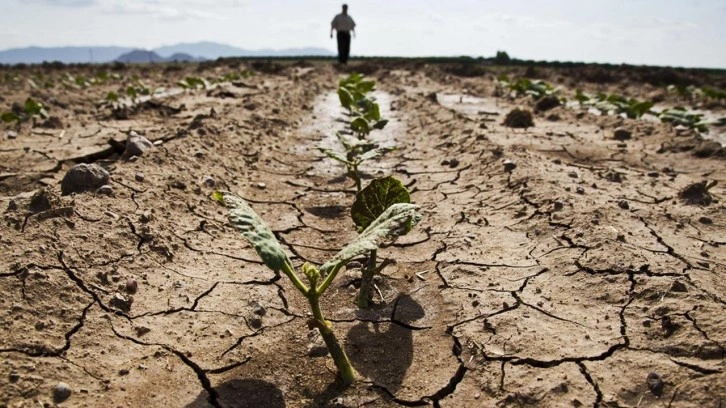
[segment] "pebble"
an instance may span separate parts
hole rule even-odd
[[[135,180],[138,182],[143,182],[145,180],[145,176],[144,173],[139,172],[135,174]]]
[[[135,156],[138,157],[143,155],[147,151],[154,147],[153,143],[143,136],[138,135],[135,131],[131,131],[127,138],[125,151],[122,155],[122,159],[128,159]]]
[[[579,194],[583,194],[585,193],[585,189],[582,187],[578,186],[576,189],[576,192]]]
[[[72,390],[69,385],[63,382],[59,382],[54,388],[53,393],[53,399],[55,403],[60,403],[65,401],[72,395]]]
[[[264,189],[266,188],[266,184],[264,182],[260,182],[255,185],[260,189]]]
[[[16,372],[11,372],[9,375],[9,380],[12,384],[13,383],[17,382],[20,378],[20,374]]]
[[[207,175],[203,177],[202,183],[206,186],[212,188],[216,186],[216,180],[212,177],[208,175]]]
[[[136,280],[132,278],[128,278],[126,282],[125,289],[127,293],[133,294],[137,292],[138,288],[138,284]]]
[[[568,177],[573,178],[578,178],[578,173],[574,171],[570,171],[569,173],[568,171]]]
[[[618,203],[618,206],[622,209],[627,210],[629,209],[629,205],[628,201],[624,200],[620,200]]]
[[[706,225],[709,225],[713,223],[713,221],[711,218],[704,216],[703,216],[699,218],[699,222]]]
[[[14,139],[16,139],[18,134],[14,131],[7,131],[6,134],[7,138],[11,140]]]
[[[616,128],[614,132],[614,139],[622,141],[629,140],[632,138],[632,132],[624,128]]]
[[[563,209],[564,208],[564,204],[562,201],[558,200],[556,200],[555,202],[554,200],[553,207],[554,211],[559,211]]]
[[[84,163],[73,166],[65,175],[61,183],[61,189],[62,195],[67,195],[73,193],[80,193],[95,190],[107,184],[110,177],[108,171],[96,164],[87,164]]]
[[[96,190],[96,194],[99,195],[105,195],[109,196],[113,194],[113,190],[112,186],[108,185],[103,185]]]
[[[647,176],[650,177],[656,178],[659,177],[659,172],[655,171],[652,171],[647,173]]]
[[[647,376],[646,381],[648,387],[652,394],[659,396],[663,394],[664,383],[660,375],[654,372],[650,372]]]
[[[517,166],[516,162],[508,159],[503,161],[504,171],[507,172],[512,172]]]

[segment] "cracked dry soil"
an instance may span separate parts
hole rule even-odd
[[[368,379],[346,389],[338,386],[330,357],[311,357],[316,340],[306,326],[307,303],[285,279],[276,279],[227,223],[224,211],[209,198],[215,188],[239,192],[270,225],[298,265],[305,261],[320,264],[356,234],[348,213],[355,194],[341,167],[320,156],[313,147],[327,140],[343,118],[330,96],[343,73],[326,64],[291,63],[251,63],[257,75],[207,91],[172,92],[157,101],[114,116],[94,104],[119,83],[86,89],[33,89],[5,82],[0,99],[4,106],[31,96],[47,102],[63,126],[51,130],[23,125],[14,139],[4,136],[0,145],[0,187],[3,222],[0,228],[0,406],[157,407],[390,407],[431,405],[445,407],[722,407],[726,401],[724,350],[726,342],[726,215],[723,202],[726,173],[723,156],[695,157],[691,152],[699,137],[653,122],[587,114],[562,106],[534,115],[534,126],[525,130],[502,127],[503,116],[514,107],[532,108],[533,101],[495,97],[496,68],[474,74],[457,66],[368,61],[352,67],[376,78],[392,126],[382,135],[399,149],[363,168],[369,178],[393,174],[407,185],[425,217],[415,230],[378,255],[397,262],[384,269],[372,310],[356,310],[354,299],[359,272],[353,264],[339,277],[322,306],[356,367]],[[121,67],[121,76],[137,74],[150,85],[171,87],[187,75],[214,77],[245,67],[234,61],[198,64]],[[110,171],[113,194],[60,196],[60,180],[73,162],[97,163]],[[626,89],[636,97],[657,89],[625,75],[614,84],[598,84],[552,69],[539,74],[568,90]],[[705,179],[718,181],[709,206],[688,205],[677,197],[682,188]],[[120,149],[132,129],[157,144],[134,162],[119,160]],[[59,381],[68,384],[73,394],[62,403],[52,394]],[[634,137],[626,142],[612,139],[615,127],[628,127]],[[65,67],[67,71],[92,75],[96,67]],[[33,67],[49,76],[62,74],[50,68]],[[2,68],[26,77],[31,69]],[[507,68],[510,76],[523,75],[523,68]],[[504,160],[515,161],[516,167],[505,172]]]

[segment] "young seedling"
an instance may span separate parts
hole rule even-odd
[[[532,81],[526,78],[520,78],[516,80],[511,80],[507,75],[499,76],[496,84],[499,89],[504,88],[508,90],[510,97],[515,98],[523,95],[527,95],[537,99],[549,95],[555,95],[560,91],[542,80]]]
[[[364,231],[392,205],[410,203],[410,196],[408,191],[401,181],[393,177],[388,177],[372,180],[370,184],[359,192],[351,208],[351,216],[359,232]],[[360,288],[357,300],[358,307],[364,309],[369,307],[369,301],[374,275],[378,273],[389,263],[385,261],[377,266],[377,248],[369,252],[367,263],[363,268]]]
[[[703,114],[689,111],[684,107],[678,106],[679,107],[670,108],[663,110],[658,116],[662,123],[669,123],[677,126],[679,125],[694,129],[701,133],[709,133],[709,126],[722,126],[726,125],[726,117],[714,120],[703,120]]]
[[[11,111],[0,114],[0,120],[6,123],[10,123],[15,122],[17,128],[19,128],[21,124],[26,121],[33,120],[37,117],[44,119],[48,118],[47,109],[44,104],[31,98],[27,98],[23,105],[13,104]]]
[[[311,311],[312,317],[308,322],[309,327],[318,329],[333,359],[339,374],[344,384],[349,385],[355,381],[357,374],[343,348],[336,338],[331,322],[325,319],[320,306],[319,299],[330,286],[340,270],[344,266],[353,258],[375,250],[380,246],[391,242],[399,236],[408,232],[421,218],[417,206],[410,204],[394,204],[372,222],[368,226],[358,237],[339,252],[329,261],[319,267],[305,263],[300,267],[307,280],[307,285],[301,280],[291,261],[269,227],[241,197],[227,192],[215,192],[213,198],[229,209],[228,218],[230,222],[254,248],[266,266],[277,274],[284,273],[290,280],[295,288],[307,298]]]
[[[362,188],[359,167],[365,161],[378,157],[395,149],[395,147],[380,147],[376,144],[365,139],[350,140],[344,135],[340,133],[336,133],[337,138],[341,143],[346,151],[344,156],[334,150],[328,148],[322,147],[317,148],[320,152],[332,159],[342,163],[346,166],[347,174],[355,183],[356,191],[360,192]]]
[[[389,121],[381,118],[380,107],[373,97],[367,97],[367,94],[375,89],[375,81],[369,80],[363,80],[363,75],[354,73],[339,82],[338,95],[341,105],[348,110],[348,113],[351,118],[350,123],[351,130],[361,139],[369,135],[373,129],[383,129]]]
[[[575,99],[583,106],[592,107],[602,113],[611,114],[624,114],[629,118],[634,119],[639,118],[647,113],[651,113],[651,108],[655,105],[650,101],[643,101],[633,98],[627,98],[621,95],[600,93],[596,95],[589,94],[577,89]]]

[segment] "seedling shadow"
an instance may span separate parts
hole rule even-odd
[[[423,307],[409,296],[405,294],[397,300],[390,323],[361,322],[351,328],[347,335],[345,347],[352,364],[359,373],[379,385],[383,386],[391,392],[395,392],[400,388],[407,371],[413,360],[413,334],[410,326],[414,321],[426,316]]]
[[[233,379],[222,383],[214,388],[217,393],[217,401],[219,405],[227,407],[244,408],[257,408],[261,407],[272,408],[285,408],[286,405],[282,391],[278,387],[271,383],[262,380],[254,379]],[[186,408],[206,408],[210,406],[207,393],[203,392],[191,403],[186,406]]]

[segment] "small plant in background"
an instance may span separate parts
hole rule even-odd
[[[418,207],[411,204],[394,204],[372,222],[360,233],[356,239],[344,248],[329,261],[318,268],[305,262],[301,267],[302,274],[306,277],[308,285],[301,280],[291,261],[269,227],[240,196],[229,193],[215,192],[213,198],[229,209],[228,218],[230,222],[254,248],[266,266],[277,274],[284,273],[290,280],[295,288],[307,298],[312,316],[308,322],[308,327],[318,329],[332,357],[344,384],[349,385],[355,381],[357,374],[344,350],[336,338],[331,322],[325,319],[319,303],[320,298],[330,286],[340,270],[344,266],[353,258],[375,250],[380,246],[391,242],[399,236],[408,232],[421,218],[417,211]]]
[[[394,204],[410,204],[410,194],[401,181],[391,176],[375,179],[365,188],[358,193],[351,209],[351,217],[359,232],[364,231]],[[377,266],[377,248],[369,252],[367,261],[363,268],[359,293],[356,302],[359,308],[369,308],[371,290],[374,286],[373,277],[392,261],[386,260]]]
[[[31,98],[27,98],[23,105],[13,104],[10,111],[1,114],[0,119],[5,123],[15,123],[18,128],[22,123],[39,117],[46,120],[48,116],[46,105]]]
[[[331,149],[318,146],[318,150],[330,158],[344,164],[347,170],[347,176],[351,178],[355,183],[356,191],[361,191],[362,187],[361,175],[359,169],[360,165],[364,162],[383,155],[395,149],[395,147],[380,147],[376,144],[365,140],[350,140],[340,133],[335,133],[339,140],[346,150],[345,156]]]
[[[506,90],[508,95],[512,98],[515,98],[521,96],[530,96],[535,99],[539,99],[545,96],[556,95],[559,93],[559,89],[555,88],[551,85],[543,81],[539,80],[533,81],[526,78],[520,78],[516,80],[511,80],[507,75],[503,75],[498,78],[496,84],[498,96],[499,95],[503,94],[502,89]]]
[[[178,82],[179,86],[185,89],[209,89],[211,85],[206,79],[199,77],[186,77],[186,78]]]
[[[337,92],[341,105],[348,111],[350,118],[350,128],[359,138],[363,138],[369,135],[372,130],[377,129],[383,129],[389,121],[381,118],[380,107],[373,97],[368,97],[367,94],[375,89],[375,81],[369,80],[365,80],[362,74],[354,73],[345,78],[340,81]]]
[[[693,85],[684,86],[680,85],[669,85],[667,89],[669,93],[677,94],[679,96],[690,101],[706,98],[717,100],[722,100],[726,99],[726,92],[716,89],[708,87],[704,87],[700,88]]]
[[[249,78],[256,75],[254,71],[247,69],[240,71],[233,71],[225,74],[221,76],[214,81],[215,83],[240,81],[240,80]]]
[[[650,101],[643,101],[633,98],[627,98],[621,95],[600,93],[595,95],[584,92],[578,89],[576,92],[575,99],[581,106],[593,108],[605,114],[623,114],[632,119],[639,118],[647,113],[651,113],[651,109],[655,104]]]
[[[343,155],[332,149],[318,146],[318,150],[330,158],[344,164],[347,169],[347,174],[355,183],[356,189],[359,193],[362,188],[359,167],[365,161],[378,157],[395,149],[395,147],[381,147],[367,138],[373,130],[382,130],[389,121],[381,117],[380,107],[374,98],[366,95],[375,89],[375,81],[369,80],[364,80],[361,74],[354,73],[340,81],[337,92],[341,105],[348,112],[350,133],[356,137],[349,137],[341,132],[337,132],[336,136],[345,150]]]
[[[701,133],[709,133],[709,126],[722,126],[726,125],[726,117],[714,120],[704,120],[704,115],[700,113],[689,111],[684,107],[679,106],[677,107],[664,109],[658,116],[661,122],[671,124],[675,126],[682,126],[696,130]]]

